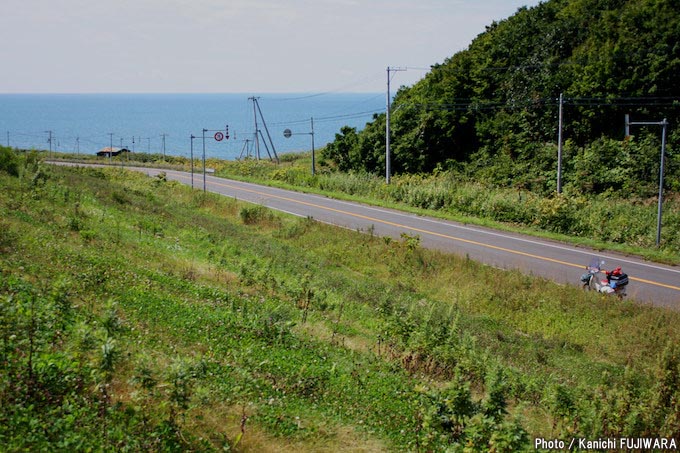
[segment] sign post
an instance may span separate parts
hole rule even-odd
[[[311,132],[305,133],[293,133],[290,129],[286,129],[282,132],[285,138],[289,138],[293,135],[311,135],[312,160],[311,169],[311,173],[313,177],[315,174],[315,157],[314,134],[314,123],[313,117],[310,119],[311,123]]]
[[[225,139],[229,140],[229,126],[226,124],[224,132],[221,130],[211,130],[204,128],[202,130],[202,136],[201,134],[203,153],[202,159],[203,171],[203,191],[206,192],[206,151],[205,144],[206,132],[214,132],[213,138],[219,142]],[[191,134],[191,150],[192,156],[191,160],[192,168],[192,188],[193,186],[193,139],[198,138]]]

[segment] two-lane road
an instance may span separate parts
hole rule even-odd
[[[595,256],[605,259],[607,269],[620,265],[630,277],[629,296],[643,303],[649,303],[674,309],[680,309],[680,269],[611,253],[604,253],[528,236],[491,230],[438,219],[419,216],[399,211],[332,199],[323,196],[306,194],[215,177],[206,176],[206,190],[268,207],[277,210],[354,230],[368,231],[373,229],[375,235],[399,238],[402,233],[420,236],[422,246],[460,255],[466,255],[475,260],[503,269],[516,269],[562,283],[577,285],[586,265]],[[168,170],[129,167],[152,176],[164,171],[169,179],[191,184],[191,173]],[[194,187],[203,190],[203,176],[194,174]]]

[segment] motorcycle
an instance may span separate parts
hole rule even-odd
[[[614,295],[621,299],[626,295],[626,288],[629,282],[627,274],[623,273],[620,266],[611,271],[606,271],[602,269],[605,263],[604,261],[594,257],[586,268],[587,272],[582,275],[580,280],[583,288],[586,290],[591,290],[606,295]]]

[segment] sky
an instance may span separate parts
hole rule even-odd
[[[491,23],[511,16],[522,6],[534,7],[540,0],[106,0],[0,0],[0,93],[265,93],[378,92],[386,90],[386,67],[407,67],[406,71],[393,73],[392,85],[411,85],[424,76],[428,68],[462,50]]]

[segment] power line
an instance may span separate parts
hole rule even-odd
[[[365,112],[343,115],[332,117],[320,117],[318,121],[321,122],[334,122],[343,119],[350,119],[359,118],[365,116],[370,116],[374,115],[378,113],[382,113],[385,111],[382,109],[378,110],[374,110]]]
[[[362,85],[369,81],[376,80],[381,76],[377,74],[372,74],[353,82],[347,84],[337,88],[328,90],[323,92],[315,93],[292,97],[287,98],[271,99],[269,100],[278,101],[292,101],[303,100],[317,97],[335,93],[343,91],[350,87]]]
[[[547,98],[513,99],[502,101],[492,101],[478,100],[471,98],[454,98],[451,100],[460,102],[434,103],[421,103],[411,102],[398,104],[399,108],[420,108],[426,110],[449,111],[479,111],[503,109],[512,109],[532,107],[538,108],[548,106],[555,106],[559,104],[557,98]],[[576,97],[568,98],[564,97],[564,105],[596,107],[680,107],[680,98],[676,97],[622,97],[618,98],[606,97]]]
[[[362,116],[366,116],[384,112],[384,108],[379,110],[372,110],[360,112],[351,113],[340,115],[329,116],[321,117],[315,117],[315,122],[329,122],[337,120],[357,118]],[[284,126],[300,124],[309,122],[309,119],[299,120],[294,120],[282,122],[272,123],[272,126]]]

